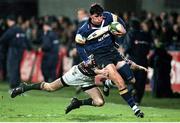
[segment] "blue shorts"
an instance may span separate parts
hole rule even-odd
[[[112,64],[116,65],[118,62],[123,60],[123,59],[118,51],[112,46],[110,47],[105,47],[101,49],[99,49],[93,52],[95,61],[98,66],[98,67],[102,68],[108,65],[108,64]]]

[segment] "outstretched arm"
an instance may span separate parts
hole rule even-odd
[[[140,65],[139,65],[132,61],[130,61],[131,63],[130,62],[131,66],[130,66],[132,70],[142,70],[146,72],[148,72],[148,69]]]

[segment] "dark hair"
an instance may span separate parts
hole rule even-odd
[[[45,20],[43,23],[43,25],[46,25],[51,26],[51,22],[49,20]]]
[[[135,18],[132,18],[129,23],[130,27],[133,27],[131,28],[139,30],[140,28],[140,23],[139,19]]]
[[[9,20],[17,22],[16,21],[16,16],[11,14],[12,15],[8,15],[6,19]]]
[[[92,4],[90,8],[90,11],[89,11],[91,15],[96,14],[100,15],[101,14],[102,14],[104,10],[103,7],[102,7],[98,4]]]

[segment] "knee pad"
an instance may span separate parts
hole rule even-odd
[[[130,80],[134,78],[134,75],[131,69],[130,70],[130,66],[127,64],[125,64],[117,70],[120,75],[121,75],[124,80],[129,82]]]

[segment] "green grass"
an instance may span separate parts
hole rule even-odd
[[[167,122],[176,121],[180,121],[180,99],[155,99],[151,97],[150,93],[146,93],[142,103],[141,109],[145,112],[145,118],[142,119],[136,118],[131,110],[118,94],[116,89],[112,89],[110,96],[105,98],[106,102],[104,106],[99,108],[97,107],[93,107],[85,106],[73,111],[66,115],[64,113],[65,107],[69,104],[70,100],[74,95],[74,88],[65,88],[61,90],[51,93],[40,91],[36,91],[26,92],[27,96],[19,96],[13,99],[11,99],[7,91],[8,89],[8,85],[0,81],[0,122],[10,122],[14,121],[19,122],[35,121],[40,122],[80,122],[118,122],[131,121],[142,122],[147,121],[151,122],[162,121],[169,121]],[[82,93],[77,98],[84,98],[88,96]]]

